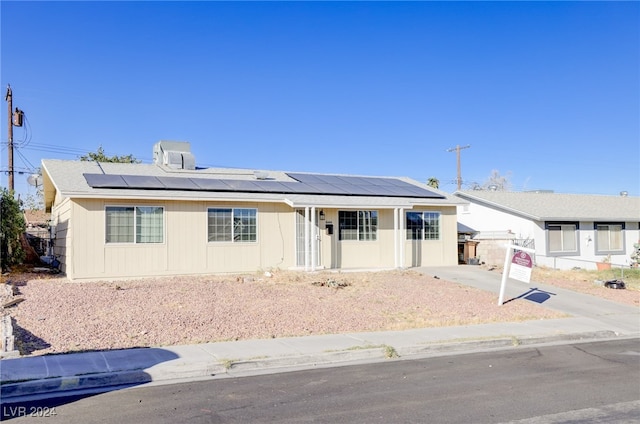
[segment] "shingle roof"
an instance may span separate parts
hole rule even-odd
[[[472,191],[459,191],[454,194],[462,199],[536,220],[541,221],[595,220],[600,221],[640,221],[640,197],[568,194],[543,192],[519,192],[474,190]]]
[[[46,225],[50,218],[50,214],[42,210],[28,209],[24,211],[25,224],[28,226],[37,226]]]
[[[49,208],[53,201],[55,193],[52,189],[47,190],[47,185],[53,186],[61,197],[126,199],[237,200],[247,200],[269,202],[285,202],[295,207],[308,205],[356,207],[362,205],[385,207],[403,207],[408,208],[414,205],[456,205],[462,202],[456,197],[405,177],[373,177],[396,180],[423,190],[426,195],[413,197],[360,196],[334,195],[337,193],[321,193],[317,194],[303,193],[251,192],[240,190],[198,190],[189,183],[189,189],[183,189],[181,184],[166,186],[161,186],[155,183],[145,186],[135,186],[126,188],[92,185],[90,175],[111,176],[139,176],[143,180],[148,177],[162,181],[169,181],[173,184],[180,179],[199,182],[207,181],[223,181],[227,182],[256,181],[256,171],[247,169],[227,168],[213,168],[190,170],[178,170],[153,164],[99,163],[94,162],[45,159],[41,162],[45,176],[45,202]],[[300,182],[284,171],[259,171],[263,174],[267,174],[270,181],[288,184]],[[340,175],[354,180],[358,176]],[[297,173],[291,175],[322,175]],[[251,186],[246,183],[237,186]]]

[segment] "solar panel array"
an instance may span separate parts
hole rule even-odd
[[[269,180],[244,180],[174,177],[164,177],[133,175],[117,175],[84,173],[85,180],[93,188],[164,190],[230,192],[299,194],[362,196],[402,197],[427,198],[445,198],[442,195],[395,178],[343,176],[316,174],[288,173],[287,175],[296,180],[292,182]]]

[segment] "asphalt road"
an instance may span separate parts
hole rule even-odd
[[[640,416],[640,339],[628,339],[603,342],[537,347],[522,347],[499,352],[466,354],[417,360],[393,360],[383,363],[332,368],[239,378],[220,379],[168,385],[131,388],[97,395],[68,397],[2,405],[3,417],[13,422],[64,423],[290,423],[310,422],[333,423],[491,423],[520,422],[529,424],[570,422],[635,423]]]

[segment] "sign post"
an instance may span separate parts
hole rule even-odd
[[[506,287],[506,282],[507,278],[512,278],[529,284],[533,263],[533,261],[529,253],[535,253],[534,249],[511,245],[506,245],[507,249],[501,283],[498,305],[503,305],[504,295]]]

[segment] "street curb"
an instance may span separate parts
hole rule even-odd
[[[622,336],[613,331],[600,331],[566,334],[524,337],[507,336],[482,340],[434,343],[397,348],[385,345],[301,355],[251,359],[221,362],[216,360],[201,362],[196,366],[187,367],[177,366],[169,373],[151,369],[101,373],[42,379],[4,384],[0,388],[0,397],[5,400],[18,397],[101,389],[108,391],[110,387],[134,386],[147,383],[226,375],[230,377],[263,373],[276,370],[314,368],[318,366],[335,365],[343,365],[351,363],[400,359],[412,359],[407,357],[451,354],[485,350],[512,348],[553,343],[615,339]]]

